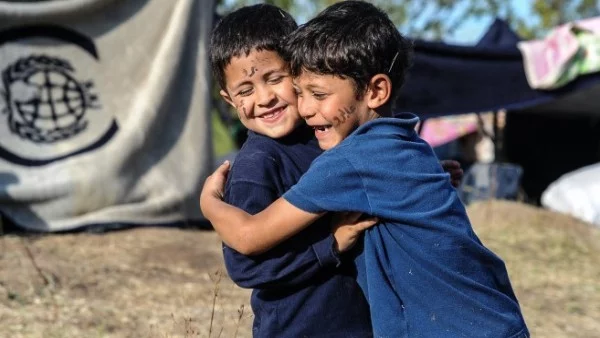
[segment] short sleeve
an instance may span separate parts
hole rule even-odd
[[[371,209],[362,180],[358,172],[347,158],[344,150],[349,148],[335,148],[324,153],[315,160],[309,169],[294,186],[283,195],[287,201],[298,208],[311,213],[319,213],[327,211],[356,211],[366,213],[371,213]]]

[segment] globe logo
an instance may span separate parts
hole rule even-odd
[[[97,108],[97,96],[90,93],[92,82],[78,82],[73,75],[75,70],[68,61],[42,55],[35,55],[19,59],[14,63],[8,66],[2,73],[2,80],[5,89],[4,98],[6,105],[4,112],[7,116],[9,130],[20,137],[35,143],[52,143],[70,138],[85,130],[88,124],[85,118],[86,111],[90,108]]]

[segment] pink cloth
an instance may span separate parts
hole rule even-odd
[[[523,61],[527,79],[532,88],[541,89],[552,89],[564,84],[559,82],[562,76],[570,65],[571,60],[575,57],[581,46],[574,31],[574,28],[588,31],[595,34],[600,34],[600,17],[588,19],[565,24],[557,27],[544,39],[524,41],[517,44],[523,56]]]
[[[435,147],[450,142],[463,136],[477,131],[478,127],[476,114],[468,114],[470,115],[458,116],[454,116],[435,118],[426,120],[420,136],[433,147]]]

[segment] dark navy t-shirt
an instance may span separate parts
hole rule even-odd
[[[413,131],[418,118],[410,113],[397,118],[380,118],[362,125],[339,145],[325,152],[315,160],[309,170],[293,188],[283,195],[285,199],[299,208],[312,213],[327,211],[358,211],[379,217],[382,223],[366,231],[362,248],[356,260],[359,282],[367,296],[371,309],[375,337],[526,337],[528,332],[502,260],[482,244],[474,232],[461,201],[429,145]]]
[[[253,328],[254,338],[291,337],[372,337],[369,309],[366,299],[356,280],[356,270],[352,261],[341,263],[333,251],[333,238],[330,228],[330,218],[326,217],[263,255],[247,257],[226,246],[222,247],[228,272],[233,281],[242,287],[253,288],[251,304],[255,316]],[[262,211],[298,181],[321,151],[310,128],[302,126],[284,138],[276,140],[251,132],[236,158],[229,174],[225,192],[225,201],[252,214]]]

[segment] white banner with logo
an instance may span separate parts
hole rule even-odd
[[[151,225],[202,220],[197,201],[201,183],[213,168],[210,123],[210,82],[207,47],[214,16],[214,0],[52,0],[37,2],[0,1],[0,213],[20,227],[41,231],[62,231],[95,224],[146,224]]]

